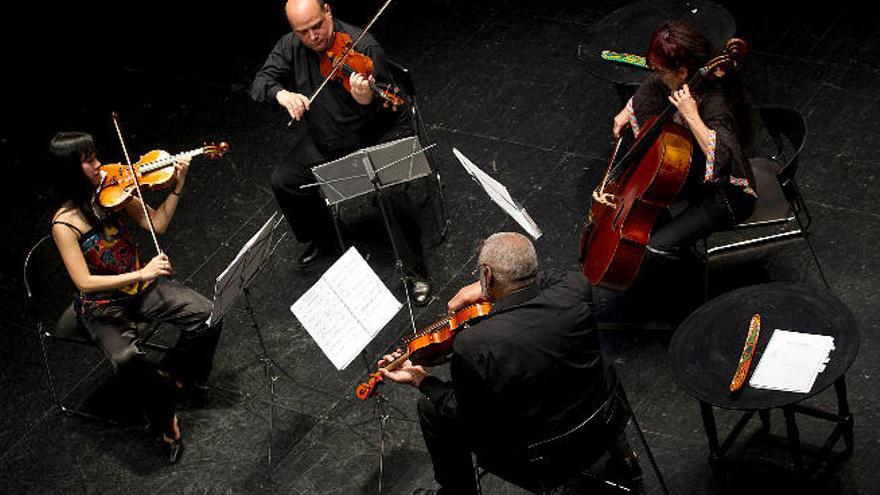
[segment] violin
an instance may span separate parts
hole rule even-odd
[[[346,32],[336,31],[331,45],[322,54],[320,62],[320,70],[323,77],[340,82],[348,92],[351,92],[350,75],[356,71],[367,80],[373,72],[373,62],[370,57],[353,49],[353,43],[351,37]],[[395,109],[405,104],[405,100],[398,95],[399,88],[388,86],[384,88],[373,82],[368,81],[369,87],[377,95],[385,100],[384,104]]]
[[[454,339],[460,330],[466,328],[488,314],[492,308],[492,304],[487,302],[480,302],[463,308],[451,315],[433,323],[417,334],[405,340],[407,351],[395,360],[381,368],[390,371],[397,369],[410,359],[416,365],[430,366],[437,365],[447,361],[451,356]],[[357,388],[356,394],[361,400],[365,400],[371,396],[375,388],[383,379],[381,372],[371,373],[368,381],[360,384]]]
[[[174,164],[180,160],[204,154],[213,159],[219,158],[228,151],[230,145],[224,141],[217,145],[209,144],[202,147],[172,155],[162,150],[154,150],[142,155],[138,161],[132,165],[137,175],[137,182],[142,186],[150,188],[157,188],[167,185],[175,175]],[[101,205],[108,208],[114,208],[123,205],[136,193],[137,189],[134,179],[127,164],[114,163],[102,165],[99,170],[102,176],[98,191],[98,199]]]
[[[660,115],[649,119],[627,153],[615,164],[615,157],[620,145],[619,139],[609,162],[601,184],[594,192],[588,224],[581,236],[581,251],[582,271],[592,284],[615,290],[624,290],[631,285],[639,271],[654,223],[662,212],[674,201],[685,182],[689,171],[692,151],[691,133],[688,129],[671,121],[677,108],[670,103]],[[687,83],[692,88],[711,75],[720,77],[724,75],[727,68],[734,67],[742,61],[748,50],[744,40],[733,38],[727,42],[724,51],[696,72]]]

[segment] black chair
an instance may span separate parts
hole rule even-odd
[[[783,241],[799,237],[805,241],[822,280],[827,288],[828,284],[808,234],[812,218],[795,180],[801,152],[804,147],[807,135],[807,126],[803,115],[795,109],[778,106],[764,106],[759,108],[759,115],[772,142],[773,154],[767,157],[756,157],[749,160],[754,172],[758,197],[752,216],[728,230],[737,238],[732,241],[715,245],[709,242],[722,236],[717,233],[710,234],[703,242],[706,265],[706,276],[708,277],[708,264],[714,255],[732,252],[739,252],[758,245]],[[708,291],[708,278],[706,283]]]
[[[491,473],[504,480],[534,493],[551,494],[567,483],[577,478],[587,478],[598,479],[585,471],[603,456],[610,446],[623,434],[628,423],[632,422],[664,493],[669,493],[649,446],[635,417],[624,390],[613,369],[610,369],[612,388],[603,404],[587,418],[566,432],[528,445],[524,452],[516,452],[509,458],[495,458],[477,453],[476,474],[480,493],[482,493],[481,479],[487,473]],[[634,487],[621,484],[613,480],[598,478],[605,486],[627,493],[633,492]]]
[[[71,301],[76,290],[70,280],[58,250],[50,234],[42,238],[29,250],[24,263],[24,282],[27,295],[27,310],[33,322],[41,348],[48,387],[54,402],[63,413],[119,424],[115,420],[93,414],[68,406],[67,401],[73,393],[102,367],[106,358],[94,365],[88,373],[77,380],[73,387],[65,393],[59,392],[56,386],[57,381],[50,360],[50,347],[53,342],[63,342],[98,349],[97,345],[91,338],[88,332],[80,323]],[[165,345],[149,342],[159,328],[159,322],[151,323],[139,321],[135,323],[137,332],[141,337],[141,347],[163,352],[169,349]]]
[[[418,102],[417,95],[411,72],[405,67],[392,60],[388,60],[393,81],[402,89],[410,103],[415,134],[423,146],[427,146],[432,142],[429,136],[428,129],[422,117]],[[439,227],[438,238],[430,245],[437,245],[443,242],[447,233],[450,224],[446,215],[442,190],[443,186],[439,170],[434,164],[435,159],[434,150],[430,149],[425,152],[437,187],[431,188],[431,194],[437,214],[435,221]]]
[[[425,146],[429,141],[427,129],[421,117],[417,99],[417,95],[411,73],[409,69],[392,60],[388,60],[392,78],[394,82],[405,94],[405,98],[409,100],[412,114],[415,131],[420,140]]]

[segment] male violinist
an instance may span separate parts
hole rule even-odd
[[[383,378],[415,387],[424,394],[417,403],[421,428],[440,488],[436,493],[473,494],[478,493],[470,454],[475,452],[481,465],[511,481],[529,487],[528,480],[516,479],[526,461],[525,446],[555,437],[592,418],[596,419],[588,433],[590,441],[581,442],[575,455],[585,457],[592,448],[596,459],[607,450],[619,475],[633,478],[641,474],[633,452],[622,433],[621,413],[617,401],[606,401],[610,393],[610,375],[606,373],[591,305],[591,284],[578,272],[538,272],[537,254],[531,241],[519,233],[497,233],[484,240],[478,256],[479,280],[462,288],[447,304],[450,312],[480,301],[490,301],[494,306],[486,318],[461,331],[455,339],[450,367],[451,381],[444,381],[409,361],[393,372],[380,368],[403,354],[400,350],[378,362]],[[414,493],[433,493],[422,489]]]
[[[371,82],[387,83],[391,81],[387,58],[382,48],[371,35],[366,34],[354,48],[372,59],[374,73],[367,79],[355,71],[349,76],[350,91],[337,81],[329,81],[313,102],[308,101],[325,79],[320,70],[321,56],[332,45],[337,32],[347,33],[354,42],[363,31],[333,17],[330,6],[322,0],[287,0],[285,12],[292,30],[278,41],[252,83],[250,94],[255,101],[276,103],[285,109],[293,120],[307,123],[308,131],[301,141],[295,144],[282,163],[276,165],[271,176],[271,185],[279,205],[298,241],[307,245],[299,261],[303,267],[334,251],[333,220],[316,187],[299,188],[315,182],[311,167],[336,159],[362,148],[412,135],[414,131],[409,104],[397,108],[391,107],[369,87]],[[423,305],[429,301],[431,290],[423,257],[420,228],[409,198],[402,190],[384,195],[390,205],[389,212],[392,235],[405,269],[416,280],[409,288],[416,304]]]

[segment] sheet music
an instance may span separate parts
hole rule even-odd
[[[249,282],[270,253],[272,245],[272,234],[274,226],[277,222],[278,212],[276,211],[250,239],[243,246],[232,261],[215,280],[214,296],[212,310],[206,323],[210,326],[221,318],[238,297],[245,284]]]
[[[317,282],[292,305],[290,309],[306,330],[338,370],[342,370],[360,353],[403,306],[391,293],[355,248],[351,247]]]
[[[804,393],[808,393],[812,388],[818,375],[824,368],[829,359],[830,352],[834,349],[834,339],[830,336],[775,329],[749,382],[750,386],[755,388]]]
[[[530,235],[536,240],[542,235],[541,230],[529,215],[526,210],[517,203],[510,195],[506,187],[484,172],[454,147],[453,152],[467,172],[478,182],[494,202],[498,205],[510,216]]]

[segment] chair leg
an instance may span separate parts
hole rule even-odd
[[[429,159],[429,164],[432,171],[436,185],[436,193],[432,194],[439,206],[440,222],[441,228],[438,245],[444,242],[449,229],[450,223],[447,216],[445,208],[445,202],[443,192],[443,185],[440,172],[433,164],[436,161]],[[413,95],[412,100],[413,118],[416,135],[422,143],[423,147],[431,141],[427,128],[421,117],[421,115],[416,98]],[[433,157],[433,149],[425,152],[430,159]]]
[[[669,495],[669,492],[652,452],[649,446],[642,430],[637,420],[633,409],[624,390],[620,387],[621,397],[630,413],[630,417],[639,438],[651,464],[652,468],[665,495]]]
[[[47,337],[44,333],[41,322],[37,327],[38,338],[40,343],[44,365],[46,379],[49,390],[55,403],[60,409],[64,410],[64,406],[58,396],[54,378],[49,362]]]
[[[710,260],[708,242],[708,236],[704,236],[702,240],[703,248],[702,260],[703,264],[703,303],[708,302],[709,296],[709,272],[710,268],[709,264]]]
[[[795,208],[794,213],[795,219],[800,229],[802,236],[808,247],[808,249],[815,264],[818,272],[823,283],[828,290],[831,289],[820,263],[808,233],[800,218],[799,212]]]
[[[42,328],[42,324],[39,324],[37,328],[42,353],[47,384],[55,404],[62,413],[83,418],[97,421],[117,426],[128,426],[125,424],[107,417],[99,416],[69,407],[65,403],[68,397],[86,380],[92,376],[103,363],[103,359],[95,366],[82,378],[62,397],[60,397],[56,386],[54,375],[49,360],[49,340]]]

